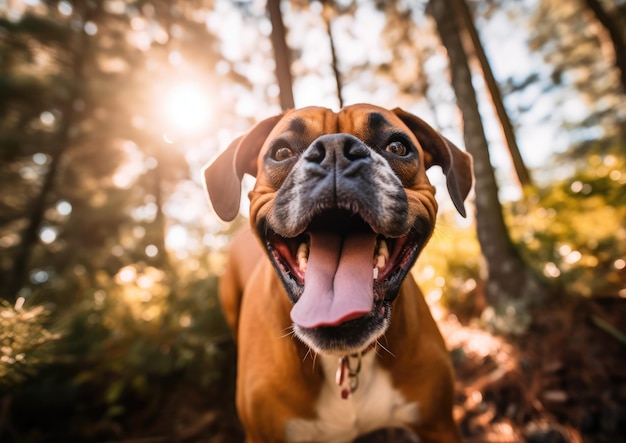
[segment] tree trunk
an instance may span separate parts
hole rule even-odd
[[[334,13],[333,7],[326,3],[324,3],[322,17],[325,23],[327,33],[329,40],[332,62],[332,67],[335,79],[338,100],[340,109],[344,107],[343,92],[343,87],[341,75],[338,66],[338,61],[332,28],[332,20]]]
[[[525,306],[529,302],[539,301],[541,297],[540,288],[535,276],[523,262],[509,236],[498,197],[498,188],[489,156],[488,146],[473,86],[467,57],[463,47],[455,14],[454,0],[430,0],[430,11],[436,23],[441,40],[448,53],[452,84],[464,122],[464,136],[466,148],[472,155],[474,160],[477,232],[488,274],[485,295],[489,304],[497,309],[506,308],[508,313],[512,310],[505,307]]]
[[[34,247],[38,242],[39,235],[39,230],[43,220],[45,211],[48,204],[48,198],[54,189],[58,171],[59,162],[64,150],[64,142],[63,137],[58,137],[59,143],[57,153],[51,156],[50,164],[46,175],[43,180],[40,190],[31,206],[30,216],[26,225],[20,235],[20,242],[14,255],[12,271],[8,274],[7,283],[1,298],[5,299],[12,303],[14,303],[22,286],[26,283],[28,275],[28,266],[32,251]],[[64,120],[68,114],[63,113]],[[65,108],[62,112],[66,112]]]
[[[51,158],[47,174],[44,178],[39,192],[30,207],[29,220],[20,235],[20,242],[14,256],[12,269],[7,280],[2,296],[10,302],[15,302],[20,290],[28,280],[29,268],[29,262],[34,248],[39,241],[39,231],[44,220],[44,215],[49,203],[50,197],[54,190],[58,176],[60,163],[71,141],[70,133],[75,119],[74,103],[81,96],[82,72],[85,61],[87,38],[82,30],[78,30],[74,43],[74,47],[70,49],[72,56],[71,72],[73,89],[69,97],[65,100],[60,108],[62,120],[58,131],[50,143],[55,148],[49,152]],[[82,21],[87,21],[89,16],[96,12],[87,6],[76,12]]]
[[[623,90],[626,92],[626,40],[623,32],[616,20],[614,20],[602,6],[601,2],[598,0],[585,0],[586,5],[592,12],[608,33],[612,42],[615,53],[615,64],[620,73],[620,79]]]
[[[267,7],[272,27],[271,35],[270,35],[275,55],[276,69],[276,75],[279,87],[279,94],[281,109],[286,110],[291,109],[295,107],[293,93],[293,82],[290,69],[291,61],[291,55],[286,42],[286,32],[280,8],[280,0],[267,0]]]
[[[522,187],[533,185],[531,177],[521,155],[516,139],[514,129],[504,105],[502,96],[481,42],[471,13],[465,0],[455,0],[459,18],[461,19],[462,27],[467,33],[469,40],[465,48],[468,54],[473,53],[478,61],[487,87],[489,91],[492,103],[502,129],[504,138],[506,142],[519,182]]]

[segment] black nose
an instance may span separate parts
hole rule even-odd
[[[345,171],[353,169],[358,169],[360,164],[367,163],[371,160],[370,149],[363,142],[354,136],[349,134],[330,134],[321,136],[314,141],[307,149],[304,154],[304,159],[309,163],[318,165],[327,170],[336,169]]]

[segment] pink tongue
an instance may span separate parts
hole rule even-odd
[[[376,237],[373,232],[349,234],[344,237],[335,233],[325,232],[318,232],[310,234],[310,252],[305,277],[305,285],[303,293],[291,311],[291,318],[295,324],[306,329],[322,326],[336,326],[348,320],[363,316],[371,311],[373,304],[373,259]]]

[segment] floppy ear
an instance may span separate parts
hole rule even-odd
[[[445,174],[447,187],[452,200],[457,210],[462,216],[466,217],[464,202],[472,186],[473,181],[472,158],[469,154],[461,150],[451,142],[436,131],[424,121],[418,117],[399,108],[392,110],[408,127],[416,137],[427,155],[425,168],[435,165],[439,165]]]
[[[246,134],[237,138],[219,155],[203,168],[205,188],[215,211],[220,218],[225,221],[232,221],[236,216],[239,210],[241,191],[241,181],[245,173],[256,176],[257,170],[257,157],[266,139],[282,115],[278,115],[259,122]]]

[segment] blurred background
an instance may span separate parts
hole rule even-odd
[[[335,109],[362,101],[414,112],[474,156],[476,183],[466,220],[454,213],[440,169],[428,171],[442,201],[436,233],[413,271],[448,341],[459,377],[455,415],[468,442],[616,442],[626,434],[626,166],[626,3],[622,0],[344,0],[338,1],[266,0],[0,0],[0,442],[239,442],[243,437],[233,407],[235,349],[220,312],[215,289],[232,233],[247,223],[244,194],[241,216],[229,225],[221,224],[209,206],[201,184],[201,168],[255,122],[289,108],[316,105]]]

